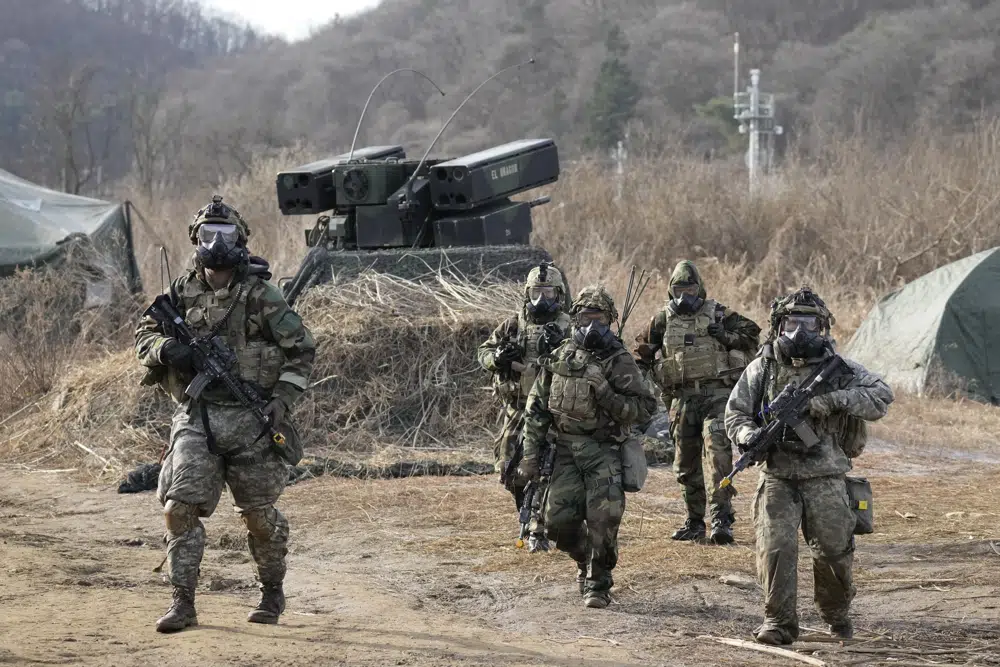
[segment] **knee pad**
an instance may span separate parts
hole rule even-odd
[[[251,536],[258,540],[267,542],[286,539],[288,534],[288,523],[282,514],[272,504],[263,507],[255,508],[241,513],[241,518]]]
[[[181,535],[199,526],[200,522],[197,506],[171,499],[164,505],[164,514],[167,530],[170,535],[176,537]]]

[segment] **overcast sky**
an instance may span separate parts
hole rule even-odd
[[[307,37],[311,29],[318,27],[332,20],[337,13],[345,17],[377,5],[379,0],[202,0],[203,4],[210,8],[236,18],[242,19],[263,32],[280,35],[291,40]],[[306,21],[301,17],[309,17]]]

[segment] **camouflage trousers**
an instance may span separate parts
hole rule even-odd
[[[812,553],[815,602],[822,618],[828,625],[847,621],[850,606],[855,594],[852,575],[854,551],[853,533],[857,519],[850,507],[844,475],[797,480],[783,479],[761,473],[753,505],[753,516],[756,532],[758,578],[765,593],[765,619],[755,634],[774,628],[793,641],[798,636],[797,591],[798,533],[800,524],[803,536]]]
[[[731,499],[736,493],[732,486],[719,490],[720,481],[733,470],[733,447],[725,432],[724,415],[729,390],[718,390],[715,394],[684,393],[677,399],[676,416],[672,424],[672,431],[675,444],[674,469],[677,481],[681,486],[688,518],[698,521],[704,521],[706,513],[706,502],[709,506],[711,520],[733,518]],[[711,473],[711,491],[706,490],[706,469]]]
[[[583,437],[557,436],[554,471],[549,487],[545,510],[545,521],[549,539],[554,540],[557,548],[568,553],[586,575],[585,591],[607,591],[613,586],[612,571],[617,564],[618,554],[617,540],[619,527],[625,508],[625,496],[622,484],[622,463],[619,445]]]
[[[524,425],[524,407],[509,404],[504,406],[504,415],[501,429],[494,441],[494,451],[495,469],[498,473],[502,472],[503,467],[513,456],[517,440]],[[523,500],[525,484],[516,479],[509,487],[515,503],[515,511],[519,509]]]
[[[213,514],[220,500],[224,486],[228,485],[233,497],[235,508],[247,529],[248,546],[255,565],[255,574],[261,583],[282,583],[286,569],[285,560],[289,530],[288,522],[278,509],[274,507],[288,480],[287,469],[282,459],[271,450],[266,436],[233,462],[210,452],[200,412],[196,407],[188,416],[185,404],[179,407],[172,420],[170,448],[164,458],[159,478],[157,496],[164,509],[167,528],[167,563],[170,582],[174,585],[192,588],[196,587],[206,539],[205,529],[200,519]],[[224,453],[252,443],[261,429],[252,414],[240,407],[207,405],[207,415],[217,451]],[[258,459],[242,463],[239,458],[255,455]]]

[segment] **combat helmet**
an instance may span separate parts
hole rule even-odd
[[[201,208],[195,215],[189,226],[189,237],[193,245],[198,245],[198,228],[203,224],[212,223],[235,224],[240,232],[240,239],[243,245],[247,244],[250,234],[249,226],[239,212],[233,207],[224,203],[222,195],[214,195],[211,203]]]
[[[529,271],[524,288],[525,307],[531,315],[542,315],[554,313],[569,305],[565,281],[561,271],[554,266],[547,262],[543,262],[538,266],[533,268]],[[545,291],[552,292],[551,296],[544,294]]]
[[[603,285],[593,285],[584,288],[578,293],[572,304],[571,310],[571,314],[575,315],[580,312],[585,310],[600,311],[608,314],[611,322],[618,321],[619,314],[614,302],[613,298]]]
[[[783,317],[794,314],[807,315],[814,315],[820,319],[826,335],[829,335],[830,330],[836,321],[834,317],[822,299],[808,286],[804,286],[789,295],[773,299],[770,308],[770,316],[771,334],[776,335],[780,328],[781,322]]]

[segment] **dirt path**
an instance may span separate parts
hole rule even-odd
[[[530,555],[513,548],[513,518],[504,510],[509,500],[491,478],[428,478],[375,482],[322,478],[290,487],[281,502],[293,528],[288,581],[288,608],[280,626],[255,626],[244,620],[257,596],[240,526],[224,499],[219,512],[206,522],[209,538],[198,601],[200,627],[167,637],[153,632],[153,623],[169,602],[169,589],[153,571],[162,558],[160,509],[152,494],[118,495],[112,489],[83,486],[53,474],[0,471],[0,664],[169,665],[687,665],[796,663],[697,638],[705,634],[747,639],[760,614],[760,592],[748,582],[745,589],[720,583],[720,574],[752,582],[752,545],[721,549],[672,543],[667,536],[681,514],[667,471],[652,471],[650,490],[634,497],[622,529],[622,561],[616,574],[615,604],[605,612],[583,609],[573,583],[571,562],[562,554]],[[919,478],[885,477],[881,515],[892,534],[859,543],[857,618],[859,636],[880,647],[874,637],[893,638],[892,646],[941,647],[958,652],[934,655],[936,663],[964,664],[995,642],[1000,655],[1000,590],[996,584],[1000,558],[987,537],[1000,535],[994,499],[982,498],[981,534],[967,534],[961,516],[950,521],[961,539],[938,534],[949,522],[907,519],[908,507],[924,512]],[[830,654],[830,642],[804,645],[830,664],[881,664],[877,660],[907,654]],[[811,568],[801,559],[800,606],[806,627],[821,627],[810,603]],[[752,542],[746,505],[753,486],[748,481],[738,500],[737,540],[744,546]],[[984,464],[955,481],[998,472],[999,466]]]

